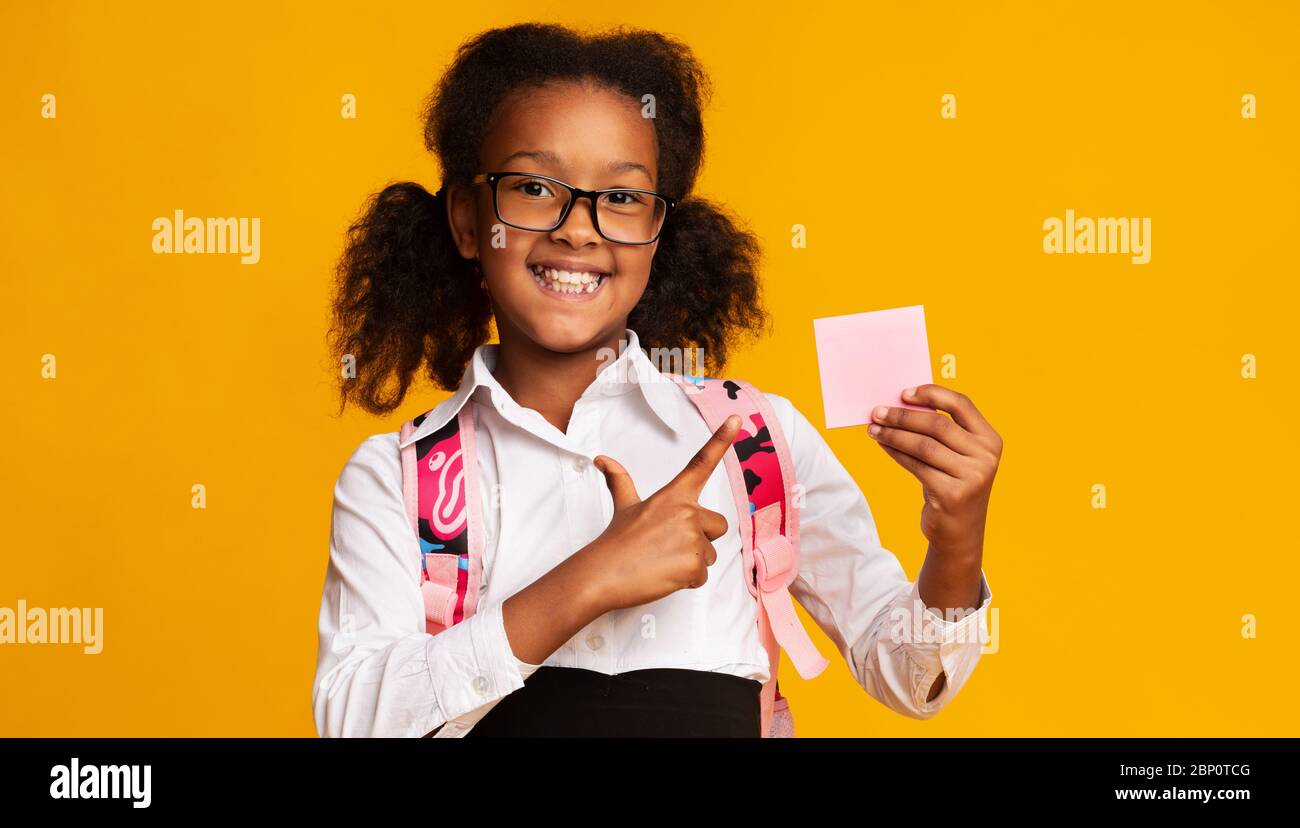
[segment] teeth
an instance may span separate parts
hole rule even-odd
[[[555,292],[568,294],[577,293],[593,293],[602,281],[601,275],[588,272],[571,272],[533,266],[530,270],[540,285]]]

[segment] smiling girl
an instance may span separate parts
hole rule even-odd
[[[769,322],[759,300],[758,241],[720,208],[691,192],[702,163],[707,78],[685,45],[657,33],[623,29],[589,36],[555,25],[526,24],[484,32],[463,45],[427,103],[425,141],[442,166],[442,186],[433,194],[414,182],[389,184],[350,230],[335,302],[334,351],[355,360],[355,377],[342,381],[341,399],[380,415],[397,409],[418,372],[454,394],[401,432],[367,438],[345,465],[335,488],[330,557],[319,620],[320,650],[312,703],[321,736],[648,735],[761,736],[760,694],[777,673],[758,634],[758,603],[745,587],[737,506],[721,461],[744,425],[735,416],[713,430],[644,349],[701,350],[707,374],[720,377],[731,348]],[[947,412],[889,408],[874,439],[923,484],[922,530],[931,545],[915,583],[880,542],[865,497],[812,424],[784,397],[767,392],[802,490],[800,567],[788,590],[838,649],[859,686],[902,715],[928,719],[954,697],[978,661],[991,594],[981,568],[984,522],[1002,441],[966,397],[936,385],[925,385],[907,401]],[[482,495],[484,548],[476,611],[431,633],[418,575],[440,546],[416,535],[405,507],[401,452],[443,432],[468,407],[475,437],[465,459]]]

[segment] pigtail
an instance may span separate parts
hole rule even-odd
[[[492,309],[474,262],[463,258],[453,242],[446,214],[445,189],[433,195],[418,183],[392,183],[369,199],[361,217],[349,227],[345,250],[337,269],[334,321],[330,332],[332,353],[342,367],[352,366],[352,377],[345,371],[340,387],[341,409],[350,402],[374,414],[388,414],[400,405],[420,365],[427,360],[429,380],[446,390],[456,387],[476,346],[488,338]]]

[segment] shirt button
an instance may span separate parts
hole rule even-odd
[[[477,676],[474,682],[474,688],[481,694],[485,694],[488,687],[488,682],[486,678],[482,676]]]
[[[582,474],[586,472],[588,464],[588,460],[584,457],[575,458],[572,465],[575,472]]]
[[[596,635],[589,636],[586,641],[590,649],[597,650],[601,648],[604,642],[602,636],[595,634]]]

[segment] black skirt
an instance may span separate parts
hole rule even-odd
[[[679,668],[641,669],[614,675],[578,668],[542,665],[525,682],[525,686],[502,698],[464,737],[760,737],[760,681],[723,673]]]

